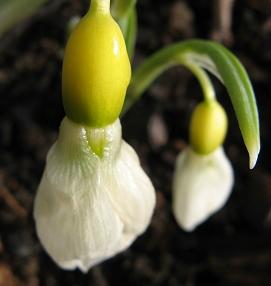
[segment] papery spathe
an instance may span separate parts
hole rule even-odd
[[[137,155],[131,147],[121,139],[121,128],[119,120],[102,129],[93,130],[74,123],[66,117],[61,124],[59,138],[49,152],[45,170],[38,191],[34,207],[34,214],[38,236],[48,253],[59,266],[65,269],[79,268],[84,272],[94,265],[116,254],[125,249],[147,228],[153,212],[155,201],[155,195],[153,187],[149,179],[141,168]],[[102,157],[97,156],[90,147],[90,141],[101,135],[106,143],[103,149]]]
[[[186,148],[178,157],[177,159],[173,182],[173,211],[177,222],[185,231],[192,231],[200,224],[210,217],[215,212],[219,210],[226,202],[231,192],[234,179],[232,167],[224,152],[222,147],[220,147],[210,154],[206,155],[199,155],[190,148]]]

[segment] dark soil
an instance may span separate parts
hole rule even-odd
[[[35,15],[8,33],[0,42],[0,255],[0,286],[41,285],[81,286],[85,285],[102,286],[140,285],[197,286],[201,285],[246,286],[271,285],[271,170],[270,157],[271,87],[270,82],[271,60],[271,1],[243,0],[237,1],[234,7],[232,36],[230,48],[235,52],[246,67],[253,83],[257,98],[260,115],[262,148],[256,168],[252,171],[248,169],[248,158],[229,99],[223,87],[214,79],[218,97],[227,110],[229,118],[229,131],[225,145],[225,149],[235,169],[235,184],[231,197],[224,208],[191,233],[184,232],[177,226],[171,211],[171,182],[176,156],[186,146],[189,118],[195,105],[201,98],[201,91],[196,81],[190,73],[181,67],[170,70],[160,77],[122,120],[124,137],[138,152],[144,169],[150,176],[157,191],[157,205],[150,227],[127,251],[108,261],[93,268],[85,275],[78,271],[63,271],[56,266],[43,250],[36,236],[32,213],[33,201],[44,166],[47,151],[56,139],[59,125],[64,113],[61,101],[60,79],[63,50],[65,44],[67,23],[72,16],[85,13],[89,1],[72,0],[68,1],[52,0]],[[138,7],[139,29],[135,65],[158,49],[171,43],[193,37],[209,38],[213,30],[213,1],[207,0],[187,1],[139,0]],[[181,20],[174,14],[178,8]]]

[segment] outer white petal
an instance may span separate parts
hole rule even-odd
[[[149,224],[155,205],[155,192],[151,182],[141,167],[139,161],[138,157],[132,147],[122,140],[120,155],[116,163],[116,166],[113,170],[114,183],[112,182],[113,187],[110,192],[112,203],[119,216],[124,224],[123,238],[123,246],[126,247],[137,237],[134,237],[144,232]]]
[[[59,138],[48,154],[46,166],[34,205],[34,215],[36,222],[37,233],[46,250],[59,266],[66,269],[73,269],[77,267],[86,272],[90,267],[114,255],[129,246],[136,237],[146,228],[153,210],[154,200],[153,188],[149,180],[140,167],[137,157],[133,150],[121,141],[121,128],[118,121],[102,130],[89,130],[65,118],[61,125]],[[104,157],[102,160],[93,153],[89,144],[89,136],[95,137],[104,136],[106,143]],[[125,208],[131,211],[134,207],[143,212],[141,216],[131,216],[131,220]],[[146,204],[145,199],[150,199],[150,203]],[[141,192],[145,190],[147,195]],[[121,200],[126,196],[127,200]]]
[[[188,148],[186,149],[178,156],[173,181],[173,212],[178,223],[185,231],[192,231],[200,224],[210,217],[215,212],[221,208],[226,202],[231,192],[234,179],[232,167],[221,146],[211,154],[204,156],[196,154],[192,149]]]

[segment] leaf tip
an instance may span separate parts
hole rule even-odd
[[[260,143],[258,140],[257,142],[254,146],[249,149],[249,165],[250,169],[253,169],[255,167],[258,157],[260,150]]]

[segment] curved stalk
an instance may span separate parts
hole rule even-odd
[[[248,76],[244,68],[237,58],[229,51],[221,45],[213,42],[200,40],[191,40],[172,45],[161,50],[156,53],[144,62],[135,72],[128,90],[124,110],[126,112],[148,87],[162,72],[171,67],[182,64],[191,70],[199,79],[201,84],[204,88],[206,94],[206,86],[208,86],[205,75],[201,69],[205,69],[217,77],[225,86],[229,95],[235,111],[243,139],[249,153],[250,159],[250,168],[253,168],[256,162],[260,148],[259,123],[257,105],[252,86]]]

